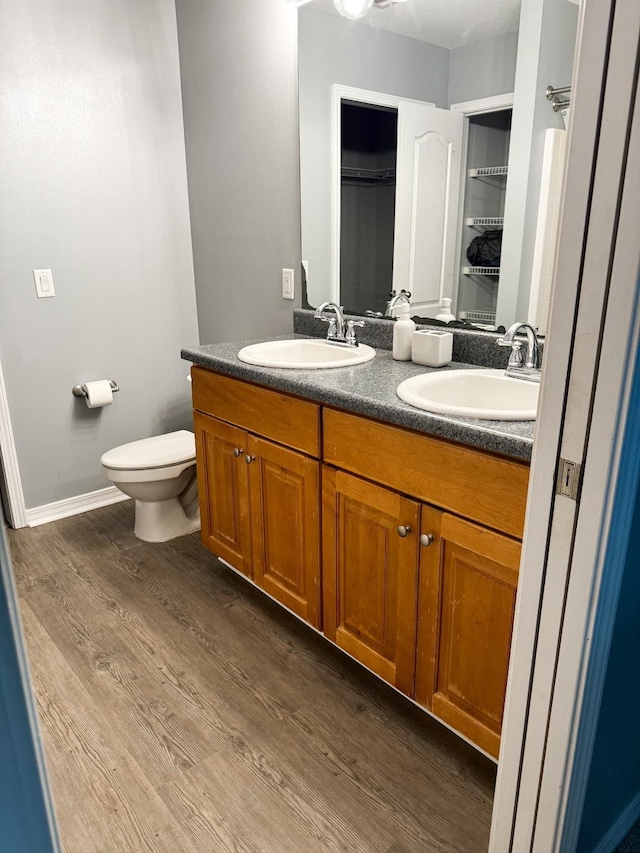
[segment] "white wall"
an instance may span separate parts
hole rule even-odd
[[[174,0],[0,0],[0,347],[27,506],[33,507],[107,486],[98,464],[101,453],[118,444],[190,424],[187,366],[180,360],[180,346],[198,342],[189,222]],[[70,394],[74,384],[99,378],[115,378],[122,389],[109,409],[90,411]],[[32,269],[53,269],[56,298],[36,300]]]
[[[191,218],[200,334],[202,344],[285,333],[292,330],[292,307],[300,302],[300,217],[297,89],[297,9],[284,0],[177,0],[177,6]],[[282,300],[281,268],[295,269],[296,301]]]

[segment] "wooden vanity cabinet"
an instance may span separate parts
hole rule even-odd
[[[321,628],[320,577],[320,464],[318,460],[249,431],[232,421],[249,422],[267,432],[311,450],[319,446],[319,407],[258,387],[253,394],[251,385],[194,368],[192,372],[194,406],[206,408],[209,413],[194,411],[202,543],[295,613],[317,628]],[[215,416],[220,412],[233,423]]]
[[[397,493],[325,465],[323,473],[323,576],[324,632],[327,637],[388,682],[409,696],[413,694],[415,662],[418,582],[417,538],[420,504]],[[405,537],[398,534],[399,525],[404,525]]]
[[[428,547],[420,547],[420,587],[419,591],[415,699],[494,757],[498,756],[510,650],[521,547],[520,542],[478,525],[428,506],[422,506],[421,538],[432,537]]]
[[[256,584],[316,628],[321,628],[320,577],[320,465],[318,461],[250,434],[246,445],[250,454],[249,475],[249,489],[251,513],[253,578]]]
[[[327,409],[324,413],[324,459],[352,474],[324,466],[323,497],[323,565],[325,633],[345,650],[492,755],[498,755],[521,548],[520,541],[525,512],[528,472],[526,465],[357,416]]]
[[[504,704],[521,543],[493,531],[354,476],[325,466],[323,477],[323,567],[324,633],[335,643],[401,691],[410,696],[489,753],[497,757]]]
[[[201,522],[201,537],[204,545],[248,577],[253,578],[251,544],[251,529],[249,495],[249,469],[244,460],[248,434],[243,430],[196,411],[194,415],[194,426],[196,442],[196,456]]]
[[[203,543],[310,624],[323,629],[327,638],[490,754],[498,756],[528,483],[527,464],[330,408],[198,368],[192,370]]]

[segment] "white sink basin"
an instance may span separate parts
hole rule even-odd
[[[346,367],[368,362],[375,357],[375,350],[368,345],[360,344],[356,348],[343,347],[327,343],[323,340],[301,339],[295,340],[273,341],[249,345],[238,352],[238,359],[246,363],[266,367],[300,369],[316,369]]]
[[[515,421],[535,420],[539,393],[539,384],[505,376],[504,370],[479,369],[475,370],[452,370],[440,373],[420,374],[404,381],[397,386],[397,394],[404,402],[421,409],[440,414],[492,420]]]

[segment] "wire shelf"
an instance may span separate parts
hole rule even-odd
[[[464,275],[496,276],[500,276],[500,267],[472,266],[465,266],[461,268]]]
[[[484,227],[502,227],[504,224],[504,217],[470,217],[465,219],[465,224],[468,226],[475,227],[479,226]]]
[[[508,168],[505,164],[504,166],[484,167],[469,169],[468,175],[472,178],[485,177],[500,177],[507,176]]]
[[[496,311],[483,311],[473,310],[471,311],[465,311],[459,312],[459,317],[460,319],[482,324],[495,325],[496,317]]]

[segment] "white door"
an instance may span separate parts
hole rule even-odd
[[[393,288],[397,292],[403,289],[411,291],[412,313],[434,315],[442,303],[442,296],[453,296],[463,128],[462,114],[419,103],[402,101],[399,105]]]
[[[638,310],[640,191],[640,92],[637,71],[640,60],[640,6],[636,0],[591,0],[582,4],[563,205],[554,280],[553,307],[544,354],[543,381],[534,449],[490,847],[491,853],[557,853],[576,850],[589,768],[626,550],[625,537],[631,525],[640,463],[640,447],[633,428],[626,439],[625,426],[637,424],[638,404],[632,393],[635,361],[640,341],[640,314]],[[566,489],[562,460],[579,464],[576,495]],[[611,837],[596,850],[613,850],[622,837]]]

